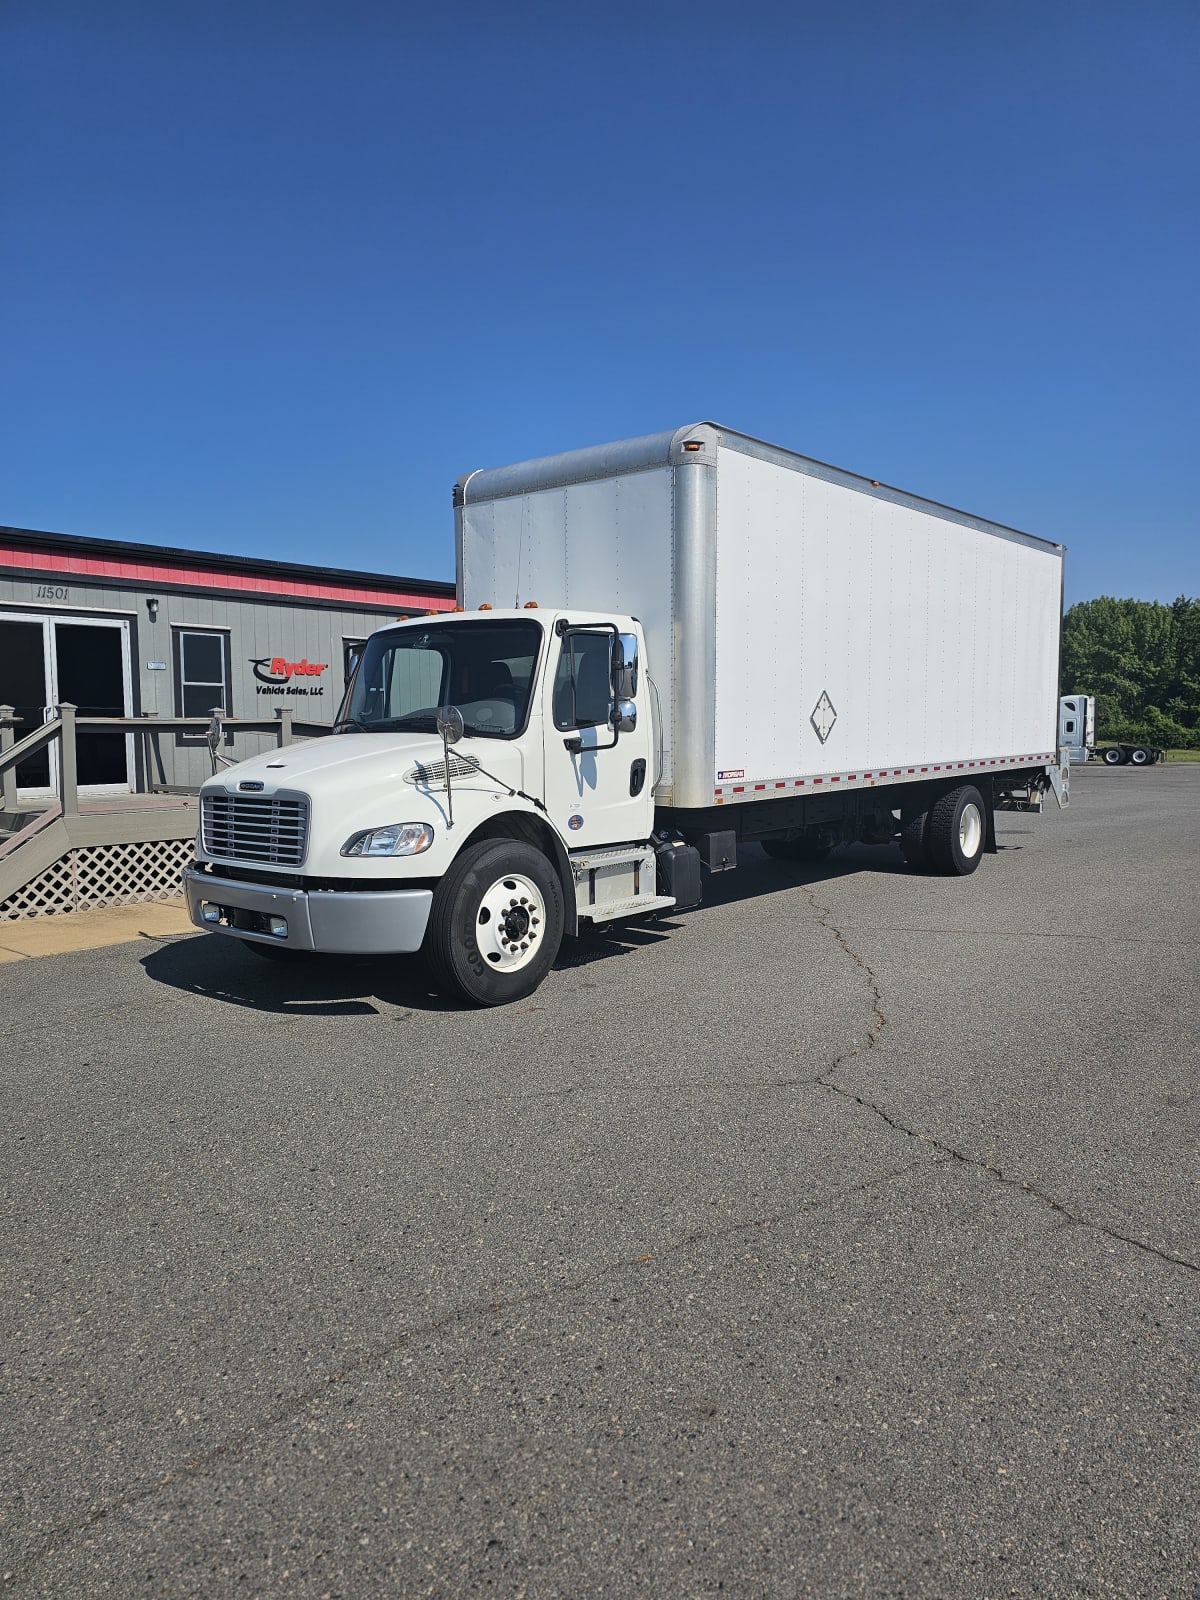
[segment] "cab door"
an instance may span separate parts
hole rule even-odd
[[[626,667],[624,687],[637,686],[625,703],[635,725],[627,731],[614,730],[613,719],[617,704],[614,664],[633,651],[628,645],[623,652],[616,627],[588,624],[554,633],[552,647],[557,653],[544,680],[543,722],[545,746],[546,803],[552,820],[572,850],[644,841],[653,829],[652,728],[644,672]],[[645,648],[639,631],[624,637],[636,648],[639,663]]]

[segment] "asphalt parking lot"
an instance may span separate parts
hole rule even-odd
[[[445,1009],[411,968],[353,961],[277,970],[211,934],[130,944],[0,967],[3,1010],[2,1585],[19,1596],[704,1596],[1189,1596],[1197,1592],[1200,1237],[1196,1023],[1200,765],[1075,772],[1070,811],[1001,818],[1001,853],[965,881],[913,877],[893,847],[848,851],[817,870],[773,863],[751,848],[698,912],[574,948],[534,999],[491,1014]]]

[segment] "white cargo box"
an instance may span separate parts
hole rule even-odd
[[[903,492],[706,422],[678,430],[465,475],[455,490],[459,597],[466,608],[536,604],[633,615],[642,622],[661,714],[662,748],[656,798],[661,805],[694,808],[821,791],[821,786],[872,787],[951,772],[1026,767],[1055,761],[1064,547]]]

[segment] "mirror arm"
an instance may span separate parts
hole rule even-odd
[[[580,734],[572,735],[564,738],[564,747],[575,756],[585,752],[590,753],[607,750],[614,748],[619,740],[619,731],[613,720],[609,723],[613,736],[608,744],[584,747]],[[614,710],[614,720],[616,715]]]

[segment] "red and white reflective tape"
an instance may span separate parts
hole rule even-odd
[[[891,767],[854,772],[834,773],[720,785],[715,786],[714,795],[717,805],[738,796],[742,801],[780,797],[780,791],[786,793],[834,784],[862,788],[907,781],[910,776],[918,779],[939,774],[966,771],[995,771],[1007,766],[1024,767],[1057,762],[1056,751],[960,761],[948,761],[895,768]]]

